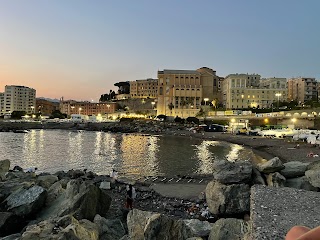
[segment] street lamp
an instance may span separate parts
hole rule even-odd
[[[277,105],[279,111],[279,102],[280,96],[283,94],[279,93],[276,93],[275,96],[278,97],[278,100]]]
[[[71,106],[71,115],[73,112],[75,107],[73,106]]]
[[[153,110],[155,105],[155,104],[154,100],[152,103],[151,101],[152,107]]]
[[[206,106],[206,102],[209,101],[209,98],[204,98],[205,104]]]
[[[81,113],[82,108],[80,106],[79,111],[79,116]]]
[[[34,113],[34,106],[31,106],[31,113]]]

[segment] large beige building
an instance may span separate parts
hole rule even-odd
[[[1,115],[13,113],[11,112],[15,111],[24,111],[29,114],[31,114],[35,112],[36,102],[36,91],[35,89],[24,86],[11,85],[7,85],[6,87],[5,85],[5,92],[1,94],[0,95],[0,113]]]
[[[286,78],[273,78],[261,79],[261,76],[257,74],[230,74],[225,78],[223,86],[223,103],[226,109],[258,108],[268,108],[272,107],[272,103],[283,101],[287,101],[287,97]]]
[[[158,87],[157,110],[158,115],[162,114],[170,116],[178,116],[182,117],[195,116],[199,111],[201,105],[209,105],[209,103],[215,99],[218,100],[220,93],[220,88],[222,79],[216,75],[216,71],[206,67],[195,70],[168,70],[158,71]]]
[[[155,98],[157,97],[158,85],[158,79],[156,79],[148,78],[148,79],[132,81],[130,81],[130,92],[131,98]]]
[[[312,100],[318,100],[317,81],[313,78],[304,78],[301,77],[297,78],[292,78],[288,80],[288,101],[295,100],[300,104],[304,103],[304,102]]]

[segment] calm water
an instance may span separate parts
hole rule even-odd
[[[31,167],[37,167],[41,171],[49,172],[53,173],[59,170],[80,169],[86,168],[99,174],[109,174],[112,167],[118,170],[120,175],[135,178],[142,176],[169,175],[204,174],[212,173],[212,162],[216,159],[242,160],[255,158],[253,154],[250,150],[238,145],[215,141],[208,141],[199,139],[170,136],[147,136],[135,134],[119,134],[99,132],[76,132],[60,130],[33,130],[26,134],[20,133],[0,132],[0,160],[6,159],[10,159],[12,167],[18,165],[24,168]]]

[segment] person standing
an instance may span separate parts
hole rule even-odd
[[[127,184],[126,191],[126,208],[129,209],[133,209],[133,201],[136,195],[135,189],[130,183],[128,186]]]

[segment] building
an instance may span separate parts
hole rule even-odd
[[[36,99],[36,91],[35,89],[24,86],[10,85],[6,85],[5,88],[5,92],[0,94],[0,111],[1,115],[7,114],[11,114],[14,111],[23,111],[29,114],[35,113]]]
[[[156,79],[148,78],[148,79],[132,81],[130,81],[130,92],[131,98],[155,98],[157,97],[158,87],[158,79]]]
[[[117,103],[113,102],[101,102],[97,103],[87,102],[80,102],[72,100],[63,101],[63,97],[60,102],[60,109],[61,113],[64,113],[70,116],[73,114],[79,114],[91,116],[94,115],[96,116],[101,115],[107,115],[115,112],[117,108]]]
[[[317,81],[313,78],[306,78],[301,77],[297,78],[292,78],[288,80],[288,100],[290,101],[294,100],[301,104],[305,103],[307,101],[314,100],[318,100]]]
[[[35,112],[37,113],[41,113],[41,115],[46,116],[50,116],[54,110],[59,110],[59,102],[55,102],[44,99],[38,98],[36,100],[36,105]]]
[[[287,97],[286,78],[273,78],[261,79],[261,76],[257,74],[230,74],[224,79],[223,88],[223,103],[226,109],[232,109],[255,108],[269,108],[273,107],[273,102],[287,101]]]
[[[219,100],[220,90],[219,85],[221,85],[222,78],[216,75],[216,71],[206,67],[195,70],[168,70],[158,71],[158,82],[157,113],[158,115],[162,114],[170,116],[180,116],[182,117],[195,116],[200,110],[201,105],[209,105],[210,102],[216,99]]]

